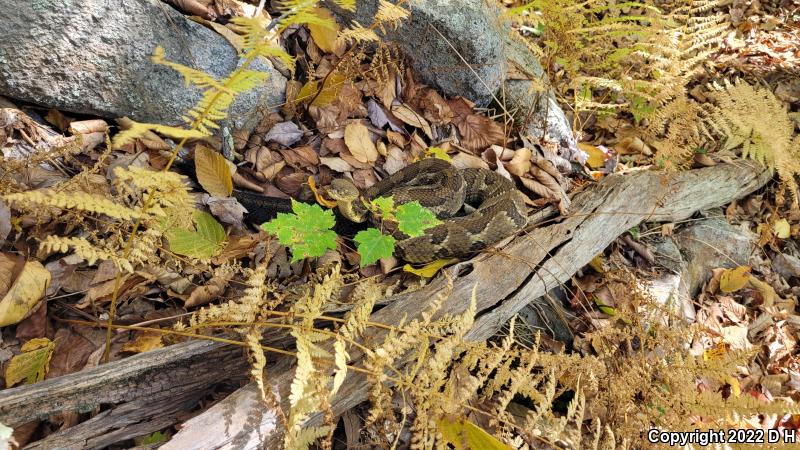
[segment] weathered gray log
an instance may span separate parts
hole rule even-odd
[[[134,356],[90,369],[37,383],[0,391],[0,422],[13,427],[35,420],[43,420],[56,413],[71,411],[84,413],[93,411],[101,405],[122,405],[99,414],[91,419],[29,446],[36,449],[55,448],[102,448],[114,443],[150,433],[176,423],[179,419],[179,414],[191,409],[210,387],[223,380],[240,381],[247,378],[248,363],[241,353],[229,345],[207,341],[192,341]]]
[[[771,177],[755,163],[740,162],[678,173],[646,172],[611,176],[575,197],[571,214],[558,223],[535,229],[500,251],[448,268],[454,286],[438,314],[460,314],[468,307],[473,286],[477,285],[478,316],[467,338],[476,341],[484,340],[494,334],[522,307],[568,279],[620,235],[639,223],[683,220],[699,210],[723,205],[746,195],[763,186]],[[199,448],[191,444],[203,436],[203,448],[230,448],[230,436],[237,435],[242,448],[280,448],[282,429],[271,412],[253,412],[252,417],[262,417],[260,423],[238,420],[238,427],[218,425],[231,423],[232,411],[242,412],[261,406],[257,401],[257,389],[251,384],[188,422],[163,449]],[[371,316],[370,322],[394,323],[402,316],[412,321],[424,309],[430,298],[447,289],[447,283],[441,277],[423,289],[393,296],[388,305]],[[333,401],[333,413],[340,414],[366,399],[368,386],[362,375],[351,372]],[[285,403],[294,371],[285,371],[268,378]],[[473,269],[465,275],[459,275],[467,265]],[[375,331],[370,341],[380,338],[380,331]],[[317,414],[310,423],[319,423],[321,417]],[[358,364],[358,355],[353,354],[353,363]]]

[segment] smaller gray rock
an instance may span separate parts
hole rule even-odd
[[[382,36],[385,41],[395,43],[406,53],[417,74],[428,84],[449,96],[462,96],[481,106],[489,105],[506,76],[506,64],[503,52],[503,36],[509,33],[509,25],[500,18],[499,9],[482,0],[419,0],[402,5],[412,13],[397,29],[386,29],[386,34]],[[372,24],[379,5],[379,0],[358,0],[355,13],[334,7],[333,11],[348,25],[354,20],[365,26]]]
[[[240,60],[234,48],[220,35],[186,18],[170,6],[157,0],[138,0],[118,1],[96,0],[26,1],[0,0],[0,22],[4,25],[0,37],[0,94],[10,97],[61,110],[110,118],[127,116],[139,121],[172,124],[182,123],[180,117],[200,99],[200,92],[195,88],[185,86],[181,76],[171,68],[153,64],[150,59],[156,46],[164,47],[166,58],[221,78],[235,70]],[[231,124],[237,128],[252,127],[265,106],[276,106],[283,102],[286,80],[270,63],[264,62],[253,68],[269,72],[267,84],[238,97],[229,111]]]
[[[720,267],[729,268],[748,263],[754,243],[752,234],[731,226],[725,219],[716,218],[710,218],[699,221],[675,234],[674,239],[687,263],[687,271],[688,293],[694,295],[697,291],[710,277],[711,269]]]
[[[793,278],[800,278],[800,260],[796,257],[782,253],[775,256],[772,260],[772,269],[788,281]]]
[[[504,94],[508,109],[515,112],[515,119],[522,136],[533,144],[539,144],[544,152],[544,156],[563,172],[567,173],[572,171],[571,162],[585,164],[588,155],[578,148],[571,126],[549,86],[548,78],[535,55],[521,42],[508,33],[505,39],[504,54],[509,63],[523,69],[534,80],[509,79],[505,81]]]

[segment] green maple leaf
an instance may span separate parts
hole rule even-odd
[[[280,213],[271,221],[261,225],[264,230],[278,237],[280,243],[289,247],[292,253],[292,262],[308,257],[319,257],[328,249],[336,249],[336,234],[331,230],[335,222],[334,214],[329,210],[324,210],[317,204],[310,205],[292,200],[292,214]]]
[[[399,230],[411,237],[416,237],[422,235],[425,230],[441,223],[429,209],[425,208],[417,201],[413,201],[399,206],[396,210],[396,215]]]
[[[372,200],[371,203],[374,210],[377,211],[384,220],[394,220],[394,214],[395,208],[394,201],[393,197],[379,197]]]
[[[357,248],[361,258],[360,263],[361,267],[371,264],[381,258],[389,257],[393,254],[396,240],[392,236],[382,234],[377,228],[369,228],[369,229],[361,231],[355,235],[354,240],[357,244]]]
[[[167,228],[164,232],[169,243],[170,251],[176,254],[199,259],[206,259],[210,258],[218,253],[225,238],[225,231],[221,224],[218,223],[211,214],[197,210],[193,210],[193,219],[195,223],[195,230],[180,228]]]

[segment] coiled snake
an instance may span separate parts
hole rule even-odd
[[[382,196],[393,196],[396,205],[416,200],[435,214],[443,223],[426,230],[422,236],[412,238],[396,230],[392,233],[397,240],[394,252],[401,258],[412,263],[425,263],[444,258],[464,258],[488,247],[524,228],[527,223],[527,210],[524,196],[511,181],[496,173],[485,169],[457,169],[444,160],[431,158],[411,164],[360,193],[354,184],[344,179],[334,180],[327,192],[337,203],[340,213],[350,220],[361,223],[370,218],[370,212],[365,203]],[[464,205],[475,207],[474,211],[464,215],[458,215]]]

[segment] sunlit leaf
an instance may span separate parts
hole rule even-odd
[[[195,146],[195,163],[197,178],[201,186],[210,194],[217,197],[227,197],[231,195],[233,188],[232,179],[229,165],[226,159],[219,153],[201,145]]]
[[[751,268],[748,266],[740,266],[733,269],[728,269],[724,270],[720,278],[720,291],[728,293],[737,291],[745,286],[750,278],[750,274]]]
[[[22,353],[13,357],[8,364],[5,375],[6,383],[6,387],[11,387],[24,380],[26,384],[30,384],[43,380],[48,370],[50,361],[55,347],[55,343],[46,338],[36,338],[25,343],[21,348]]]
[[[403,267],[403,271],[411,273],[424,278],[430,278],[434,276],[444,267],[459,261],[458,259],[438,259],[420,268],[415,268],[409,264],[407,264]]]
[[[51,280],[51,274],[39,261],[30,261],[25,263],[22,270],[14,281],[7,293],[0,301],[0,327],[15,324],[27,317],[43,297]]]
[[[448,443],[454,446],[456,450],[473,450],[477,449],[486,450],[513,450],[510,446],[501,442],[478,426],[468,420],[464,419],[455,420],[448,418],[443,418],[438,421],[438,427],[444,440]]]

